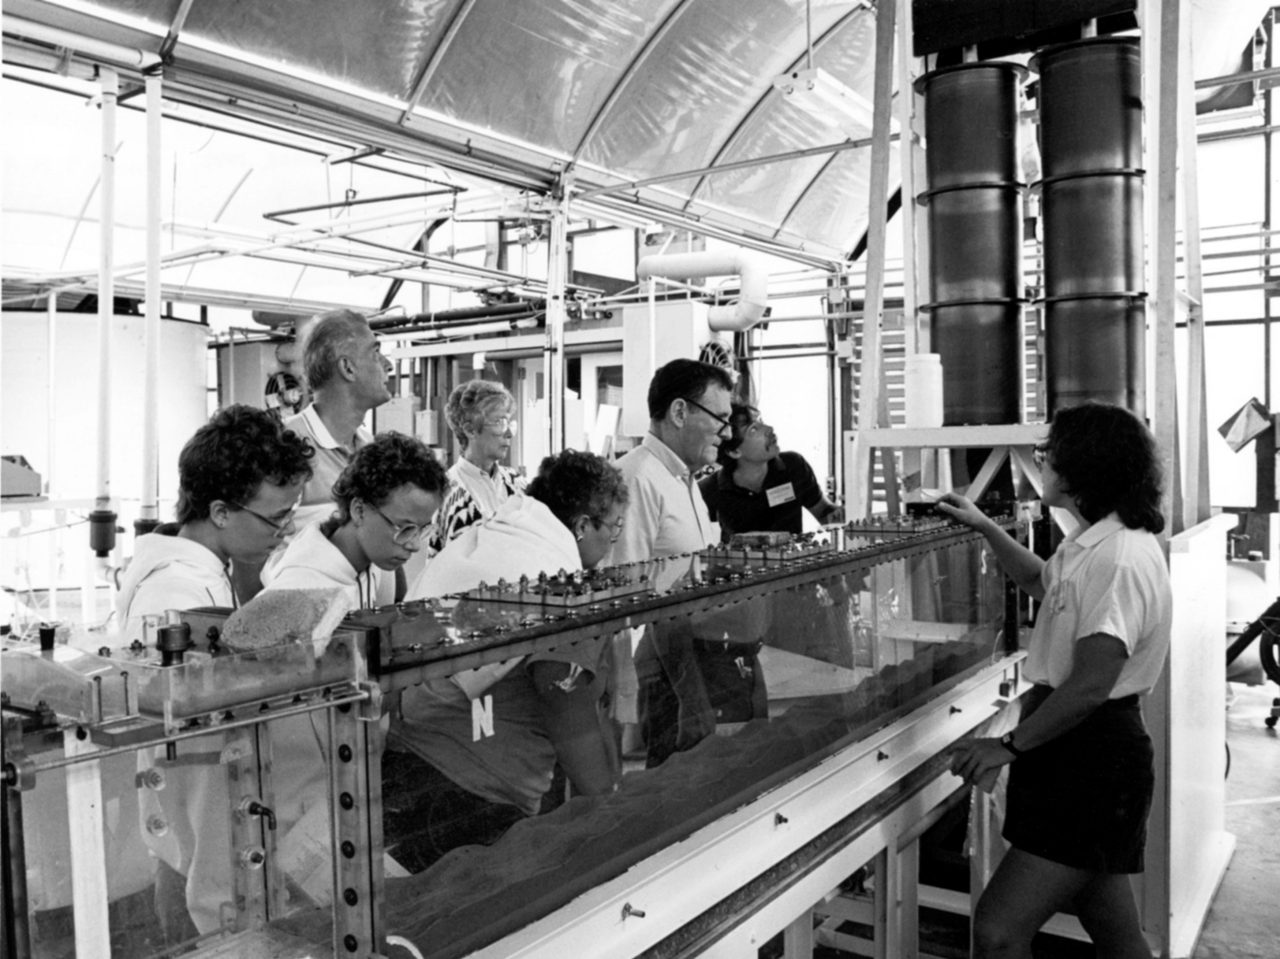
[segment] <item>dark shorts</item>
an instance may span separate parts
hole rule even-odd
[[[1106,702],[1071,731],[1016,758],[1010,768],[1004,836],[1015,848],[1064,865],[1099,873],[1126,874],[1143,872],[1146,826],[1154,789],[1153,748],[1141,716],[1137,695]],[[1029,717],[1052,691],[1046,686],[1035,686],[1023,704],[1022,719]]]

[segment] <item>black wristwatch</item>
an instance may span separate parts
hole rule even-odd
[[[1008,751],[1016,758],[1023,755],[1023,751],[1016,747],[1013,742],[1014,731],[1010,730],[999,738],[999,744]]]

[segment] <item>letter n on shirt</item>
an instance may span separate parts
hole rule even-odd
[[[486,695],[471,701],[472,729],[473,741],[479,741],[483,738],[494,737],[493,695]]]

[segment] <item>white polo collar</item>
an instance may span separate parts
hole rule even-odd
[[[653,433],[647,433],[642,440],[642,446],[655,456],[673,476],[687,483],[691,475],[691,471],[688,465],[666,444]]]

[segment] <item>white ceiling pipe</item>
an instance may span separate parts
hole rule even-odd
[[[114,44],[70,31],[5,14],[3,21],[3,28],[5,32],[84,54],[90,57],[133,68],[144,69],[157,65],[161,62],[158,54],[139,49]]]
[[[693,277],[735,275],[740,276],[740,295],[736,304],[711,307],[708,313],[709,326],[716,331],[744,331],[750,329],[763,317],[767,304],[767,274],[759,260],[740,251],[732,252],[707,252],[654,255],[643,257],[637,265],[637,277],[641,280],[657,277],[684,279]]]

